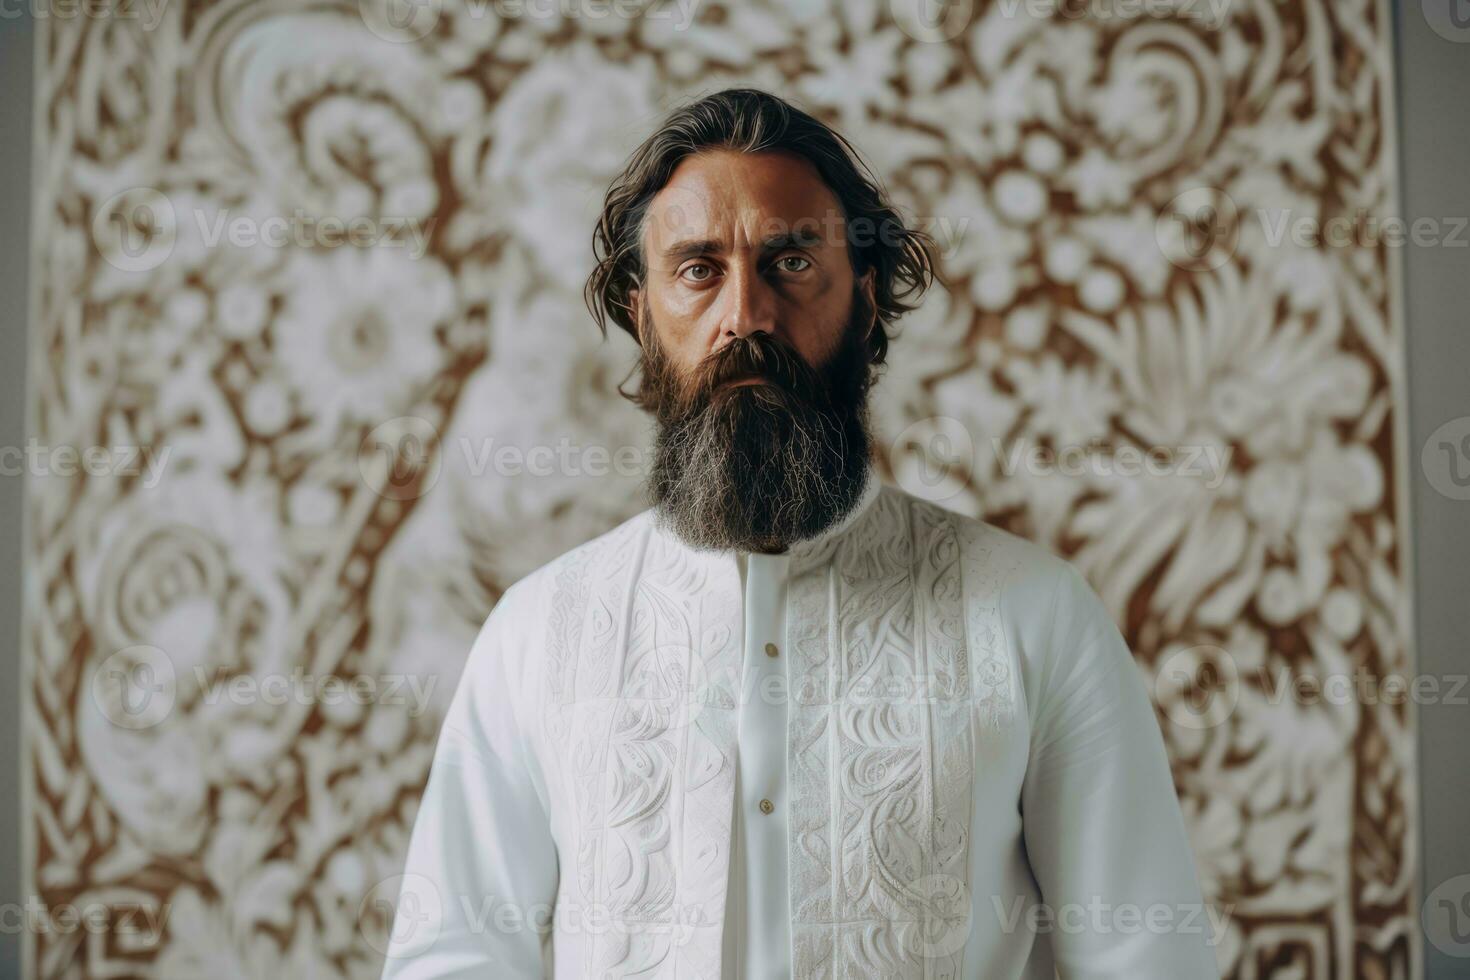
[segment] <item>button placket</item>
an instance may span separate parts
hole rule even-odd
[[[739,726],[740,813],[744,828],[740,871],[747,882],[742,897],[740,941],[752,975],[789,976],[789,937],[785,768],[787,746],[786,659],[782,654],[789,555],[751,554],[746,555],[744,665],[744,684]]]

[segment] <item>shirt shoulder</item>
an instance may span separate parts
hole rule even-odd
[[[501,593],[474,637],[456,693],[456,701],[466,702],[458,709],[479,714],[507,709],[517,716],[537,699],[546,672],[556,673],[556,662],[574,648],[582,618],[579,602],[584,601],[593,575],[609,566],[609,558],[631,542],[637,542],[651,514],[644,510],[523,574]]]
[[[510,600],[523,607],[551,597],[560,589],[565,590],[568,578],[585,578],[594,569],[607,566],[638,545],[654,525],[654,510],[649,508],[635,514],[596,536],[544,562],[525,574],[502,594],[500,604]]]
[[[589,582],[600,570],[609,568],[623,552],[630,554],[652,521],[652,509],[637,513],[604,532],[535,567],[506,588],[487,615],[472,647],[466,669],[468,676],[479,672],[486,661],[494,661],[512,687],[531,691],[535,683],[534,674],[549,651],[553,656],[560,650],[569,648],[575,638],[571,635],[580,624],[579,600],[585,599]]]
[[[1073,563],[1050,549],[972,515],[962,513],[887,484],[883,493],[915,514],[928,514],[931,520],[947,519],[955,529],[960,559],[966,582],[967,601],[994,604],[1007,637],[1022,657],[1076,645],[1116,627],[1098,595]]]
[[[961,559],[974,575],[984,576],[987,585],[1012,603],[1047,602],[1057,588],[1072,576],[1081,574],[1067,560],[1044,546],[990,523],[979,517],[964,513],[886,483],[882,492],[892,506],[906,506],[915,517],[922,515],[930,524],[947,520],[955,530]]]
[[[1064,713],[1061,708],[1087,692],[1103,698],[1126,678],[1133,661],[1117,625],[1083,574],[1069,561],[1041,545],[975,517],[945,510],[938,504],[903,494],[918,513],[925,509],[948,514],[957,532],[968,616],[985,624],[975,634],[999,640],[1017,682],[1015,690],[1035,736],[1050,737]]]

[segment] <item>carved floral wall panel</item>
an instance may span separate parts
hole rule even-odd
[[[909,2],[514,5],[456,0],[409,5],[193,0],[41,23],[31,388],[33,434],[41,446],[103,447],[108,464],[33,475],[29,491],[26,699],[28,889],[45,904],[139,909],[162,918],[159,930],[53,931],[30,936],[30,966],[42,976],[369,977],[380,965],[383,885],[398,872],[441,715],[477,627],[508,583],[638,510],[647,424],[616,392],[635,358],[626,337],[600,338],[580,301],[599,196],[630,148],[674,102],[732,84],[751,84],[793,97],[852,137],[910,216],[937,237],[945,280],[904,324],[876,393],[884,472],[907,488],[1046,543],[1077,561],[1117,615],[1156,699],[1208,899],[1229,914],[1217,954],[1227,977],[1400,977],[1411,973],[1416,941],[1412,716],[1403,704],[1282,696],[1284,681],[1409,672],[1401,491],[1402,336],[1392,252],[1378,242],[1336,247],[1277,234],[1288,223],[1393,210],[1389,32],[1383,4],[1354,0],[1195,2],[1118,9],[996,0],[926,23]],[[329,696],[325,678],[370,685],[364,696]]]

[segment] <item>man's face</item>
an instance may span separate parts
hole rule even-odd
[[[685,372],[736,338],[762,331],[798,352],[809,365],[816,366],[832,352],[851,315],[855,280],[839,202],[809,162],[789,155],[709,151],[686,158],[651,203],[644,224],[645,277],[631,300],[650,319],[658,341],[676,371]],[[871,300],[870,275],[861,284]]]
[[[839,203],[809,163],[786,155],[707,152],[685,159],[650,205],[644,228],[645,277],[631,297],[642,340],[645,402],[654,411],[659,428],[651,486],[656,505],[679,534],[695,546],[774,551],[826,528],[848,511],[861,490],[869,452],[865,397],[869,375],[867,331],[872,322],[871,275],[854,276]]]

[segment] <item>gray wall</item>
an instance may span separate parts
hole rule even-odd
[[[20,6],[6,4],[0,17],[0,445],[24,446],[25,416],[24,381],[26,358],[28,232],[30,227],[31,115],[34,26],[29,17],[13,16]],[[21,687],[19,645],[21,530],[23,478],[0,476],[0,905],[21,902],[19,800],[21,780],[19,747]],[[0,930],[0,977],[19,977],[21,935]]]
[[[1445,679],[1468,670],[1466,616],[1470,608],[1470,501],[1453,499],[1436,489],[1426,477],[1419,456],[1429,436],[1446,421],[1470,416],[1470,247],[1409,247],[1404,250],[1405,308],[1408,320],[1409,481],[1415,549],[1413,567],[1418,673]],[[1444,220],[1470,216],[1470,39],[1470,30],[1453,41],[1432,30],[1419,0],[1397,4],[1400,141],[1404,217]],[[1470,776],[1464,753],[1470,746],[1470,708],[1462,704],[1426,704],[1419,708],[1422,817],[1423,896],[1448,879],[1470,873]],[[1426,977],[1437,980],[1470,975],[1470,960],[1453,957],[1425,942]]]

